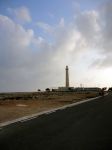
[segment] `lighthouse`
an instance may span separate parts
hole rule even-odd
[[[68,88],[69,86],[69,70],[68,66],[66,66],[65,71],[65,87]]]

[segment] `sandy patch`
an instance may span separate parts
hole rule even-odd
[[[22,107],[27,107],[29,105],[22,104],[18,104],[15,106]]]

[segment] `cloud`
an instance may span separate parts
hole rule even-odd
[[[91,45],[93,41],[98,41],[97,40],[99,36],[100,30],[99,21],[98,23],[99,19],[99,15],[97,11],[85,11],[87,12],[83,12],[78,15],[76,19],[76,24],[77,28],[82,35],[88,43],[88,44],[90,43]],[[96,42],[94,42],[95,45]]]
[[[41,88],[48,86],[54,86],[54,85],[58,86],[62,84],[63,86],[64,82],[63,80],[64,72],[64,68],[66,64],[67,63],[71,62],[70,58],[72,55],[76,47],[76,43],[80,38],[80,34],[73,29],[71,30],[64,27],[63,18],[55,28],[52,35],[56,42],[52,43],[48,43],[46,40],[39,36],[35,36],[34,30],[30,29],[26,29],[22,26],[16,23],[10,18],[6,16],[0,15],[0,27],[1,25],[0,32],[0,68],[1,72],[0,83],[0,90],[15,91],[19,91],[24,89],[24,91],[35,89],[38,87]],[[51,79],[54,75],[55,80],[51,80]]]
[[[37,27],[38,27],[46,33],[50,33],[49,34],[53,33],[54,35],[54,31],[58,29],[56,28],[63,28],[65,24],[65,22],[64,18],[62,18],[58,21],[60,22],[56,25],[52,26],[44,22],[39,21],[39,22],[36,23]]]
[[[49,42],[48,40],[43,38],[32,29],[27,29],[21,25],[16,23],[13,19],[3,15],[0,15],[0,72],[0,91],[28,91],[35,90],[38,88],[43,88],[55,86],[64,86],[64,66],[69,65],[71,69],[70,73],[72,84],[71,82],[71,86],[74,86],[74,84],[81,84],[78,82],[84,82],[89,74],[88,82],[94,83],[97,77],[93,80],[95,73],[99,69],[111,67],[112,63],[112,53],[111,49],[112,45],[111,38],[112,38],[111,29],[112,26],[111,21],[111,3],[107,3],[99,10],[94,10],[79,12],[73,21],[67,23],[62,16],[58,23],[52,26],[45,22],[37,22],[37,26],[44,32],[51,36],[51,38],[54,40]]]
[[[29,11],[27,7],[23,6],[15,9],[11,8],[8,8],[8,12],[12,14],[13,16],[14,14],[16,18],[14,19],[18,20],[23,23],[30,22],[31,22],[32,19]]]
[[[51,86],[54,81],[54,80],[51,81],[52,76],[51,71],[54,75],[57,72],[54,67],[56,62],[53,60],[55,55],[55,52],[52,45],[46,42],[43,38],[39,36],[35,36],[34,31],[31,29],[26,30],[24,27],[14,22],[13,20],[6,16],[0,15],[0,27],[1,25],[0,32],[0,68],[1,72],[0,81],[0,91],[20,91],[24,89],[24,91],[32,90],[37,88],[41,88],[47,86],[49,82]]]
[[[21,78],[25,79],[25,76],[28,71],[27,68],[28,63],[30,59],[30,53],[31,55],[29,48],[32,43],[34,35],[33,30],[29,29],[30,30],[25,30],[22,26],[15,23],[9,18],[5,16],[1,15],[0,16],[0,38],[0,68],[1,72],[0,83],[1,84],[0,88],[5,90],[5,88],[10,90],[12,89],[12,85],[15,84],[15,89],[17,88],[19,84],[17,83],[21,83],[21,86],[23,81]]]
[[[112,42],[111,44],[112,38],[112,29],[111,31],[112,27],[112,20],[111,22],[112,14],[112,2],[110,1],[109,1],[104,5],[103,5],[101,9],[100,16],[102,20],[101,21],[102,25],[101,23],[102,27],[102,39],[103,47],[106,52],[111,52]]]
[[[93,64],[93,66],[96,66],[100,68],[101,67],[105,68],[110,67],[112,66],[112,41],[111,43],[112,39],[112,20],[111,22],[112,14],[111,16],[112,12],[112,2],[110,1],[105,2],[102,6],[101,5],[99,12],[98,10],[99,16],[99,28],[100,26],[99,39],[97,41],[98,45],[97,46],[99,55],[100,53],[100,58],[96,60]]]
[[[43,30],[48,33],[52,33],[53,29],[53,27],[46,23],[42,22],[37,22],[36,25]]]
[[[87,44],[87,47],[93,51],[93,50],[98,54],[98,58],[94,59],[90,66],[92,67],[96,67],[100,69],[110,67],[112,66],[112,49],[111,51],[112,45],[112,24],[112,20],[111,22],[112,14],[112,2],[110,1],[106,1],[95,10],[83,11],[81,13],[81,11],[77,13],[77,16],[75,16],[75,24],[77,29],[81,35],[84,39],[86,44]]]
[[[29,29],[30,30],[25,30],[22,26],[15,23],[9,18],[5,16],[1,15],[0,16],[0,27],[1,25],[0,34],[1,32],[0,37],[1,53],[0,57],[2,58],[0,59],[1,61],[3,58],[7,60],[6,61],[11,60],[12,62],[13,58],[13,57],[18,58],[18,56],[21,56],[22,52],[24,52],[26,49],[31,43],[33,36],[33,30]],[[5,64],[5,61],[2,62],[2,63],[4,62]]]

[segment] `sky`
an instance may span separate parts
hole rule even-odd
[[[0,92],[9,92],[32,91],[37,91],[37,89],[56,88],[56,87],[65,86],[65,68],[67,64],[69,66],[69,70],[70,86],[75,87],[79,87],[81,84],[85,87],[111,87],[112,85],[112,16],[112,0],[44,0],[1,0],[0,3]]]

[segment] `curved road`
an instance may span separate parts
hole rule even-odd
[[[45,114],[38,117],[34,119],[24,122],[20,122],[16,123],[6,126],[1,129],[0,130],[0,149],[7,150],[63,150],[107,150],[112,149],[112,95],[107,95],[107,96],[91,101],[75,106],[61,110],[57,110],[56,112],[49,114]]]

